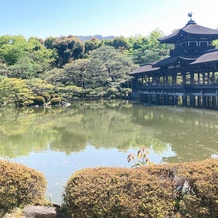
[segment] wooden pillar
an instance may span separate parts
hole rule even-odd
[[[150,92],[148,92],[148,105],[152,104],[151,103],[151,99]]]
[[[164,94],[160,94],[160,104],[164,105]]]
[[[157,79],[157,85],[160,85],[161,83],[161,76],[158,76]]]
[[[176,71],[175,78],[175,85],[177,85],[177,73]]]
[[[202,95],[202,107],[205,108],[206,108],[206,97],[203,93]]]
[[[212,75],[212,80],[214,84],[215,82],[215,72],[213,70]]]
[[[214,100],[213,96],[208,96],[208,106],[209,108],[213,108],[214,106],[213,98]]]
[[[158,94],[154,93],[154,102],[156,106],[157,104],[157,95]],[[152,97],[153,97],[153,96],[152,95]]]
[[[172,85],[176,85],[176,74],[174,72],[172,75]]]
[[[198,73],[198,86],[200,83],[200,73]]]
[[[186,84],[186,72],[183,72],[183,84]]]
[[[190,84],[191,83],[192,86],[194,83],[194,72],[190,72],[191,80]]]
[[[212,109],[215,109],[216,107],[216,97],[214,96],[212,96]]]
[[[208,96],[206,96],[206,108],[209,108],[210,106],[210,97]]]
[[[168,74],[166,74],[166,85],[169,85],[168,78]]]
[[[166,85],[166,78],[163,74],[163,85]]]
[[[218,96],[215,96],[215,109],[218,109]]]
[[[177,106],[178,104],[178,99],[176,94],[174,94],[174,105]]]
[[[156,105],[160,105],[160,95],[158,94],[156,94],[156,100],[155,101]]]
[[[166,105],[167,105],[167,94],[166,92],[163,96],[163,104]]]
[[[132,90],[136,90],[137,89],[138,79],[139,78],[135,77],[132,79]]]
[[[146,104],[148,102],[148,98],[147,94],[142,94],[142,102]]]
[[[190,95],[190,105],[191,107],[195,107],[196,106],[195,103],[195,95]]]
[[[187,106],[187,96],[185,92],[182,97],[183,105],[183,106]]]
[[[197,103],[198,107],[202,107],[202,96],[198,96],[197,99]]]

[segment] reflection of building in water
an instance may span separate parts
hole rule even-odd
[[[133,72],[130,73],[133,77],[132,83],[133,97],[141,99],[145,104],[170,105],[180,105],[194,107],[218,109],[218,51],[212,43],[213,40],[218,39],[218,30],[212,29],[198,25],[191,18],[184,27],[163,38],[159,39],[160,43],[166,43],[173,44],[174,48],[170,52],[170,56],[166,58],[153,63],[149,63],[140,67]]]
[[[142,126],[146,126],[153,134],[153,138],[154,138],[166,144],[168,143],[172,147],[172,151],[176,153],[176,156],[168,157],[163,159],[164,162],[180,162],[198,160],[202,160],[207,158],[211,158],[211,156],[218,153],[218,126],[216,117],[217,113],[216,111],[206,110],[198,110],[189,108],[169,107],[140,107],[140,110],[138,104],[133,107],[133,114],[134,122]]]

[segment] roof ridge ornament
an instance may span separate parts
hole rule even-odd
[[[189,14],[188,12],[188,18],[189,16],[191,21],[192,19],[192,15],[193,13],[191,11]]]
[[[194,13],[190,12],[189,11],[188,16],[190,19],[186,25],[192,24],[196,24],[194,20],[192,20],[192,16],[193,14]]]

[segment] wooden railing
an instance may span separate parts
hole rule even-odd
[[[199,51],[203,51],[211,49],[215,49],[215,46],[205,46],[207,47],[201,46],[186,46],[182,47],[177,48],[179,47],[177,47],[171,50],[170,51],[170,55],[179,54],[183,54],[188,52],[191,53],[197,53]]]
[[[168,89],[182,89],[186,90],[195,89],[218,89],[218,83],[210,83],[208,84],[173,84],[175,85],[169,84],[171,85],[167,84],[149,85],[148,84],[138,85],[134,88],[135,92],[137,90],[151,90]]]

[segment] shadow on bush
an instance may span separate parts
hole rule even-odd
[[[136,169],[116,168],[109,168],[105,167],[95,168],[89,168],[78,171],[71,176],[65,189],[64,200],[64,206],[72,217],[117,217],[121,218],[140,217],[202,217],[206,218],[217,217],[218,211],[218,160],[214,159],[198,162],[194,162],[179,164],[168,164],[147,166]]]
[[[41,205],[45,203],[45,199],[46,181],[43,175],[35,170],[27,167],[21,164],[12,163],[8,161],[0,160],[0,215],[11,210],[16,207],[22,207],[26,205]]]

